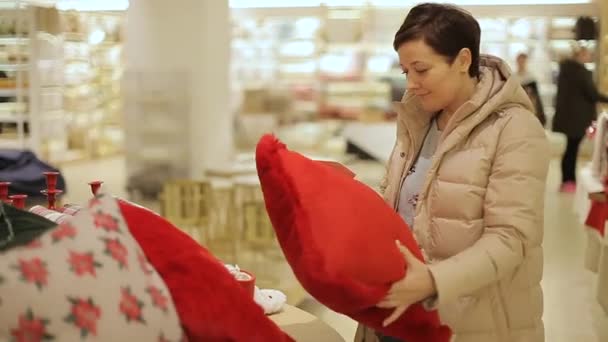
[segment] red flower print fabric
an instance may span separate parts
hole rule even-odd
[[[59,225],[56,229],[55,228],[51,234],[51,235],[53,243],[56,243],[66,238],[71,238],[71,239],[75,238],[77,233],[75,227],[69,223],[64,223]]]
[[[13,268],[17,269],[21,273],[21,277],[22,281],[29,283],[35,284],[37,288],[41,290],[45,286],[47,285],[48,273],[46,263],[39,258],[36,257],[29,260],[19,260],[19,265]]]
[[[152,267],[145,256],[142,252],[138,252],[137,255],[138,261],[141,269],[144,273],[148,275],[153,273],[154,272]]]
[[[163,295],[162,291],[158,288],[154,286],[150,286],[149,288],[148,286],[147,292],[150,296],[152,300],[153,305],[158,308],[164,312],[166,312],[168,308],[169,300],[168,296]]]
[[[26,312],[18,316],[18,322],[15,328],[10,331],[14,341],[19,342],[28,342],[49,341],[54,340],[54,336],[50,335],[47,330],[47,328],[50,320],[35,316],[31,309],[28,308]]]
[[[82,338],[86,338],[90,334],[97,336],[97,325],[101,315],[101,309],[95,304],[91,298],[85,299],[67,298],[72,306],[70,313],[65,319],[66,322],[74,324],[80,330]]]
[[[128,268],[128,262],[127,260],[128,252],[124,245],[117,239],[112,239],[102,238],[105,244],[105,254],[108,255],[118,263],[120,269]]]
[[[60,341],[162,341],[177,342],[186,341],[170,292],[131,234],[115,199],[108,196],[100,196],[74,216],[44,234],[29,245],[11,248],[0,253],[0,337],[0,341],[29,342]]]
[[[92,252],[85,253],[81,253],[70,251],[69,262],[71,266],[71,269],[76,275],[81,276],[88,274],[93,275],[91,276],[96,277],[96,273],[95,269],[102,267],[101,263],[95,261],[94,257]]]
[[[94,223],[95,227],[105,230],[109,232],[120,232],[117,218],[109,214],[105,213],[99,210],[94,217]]]
[[[40,240],[34,240],[25,246],[30,249],[34,249],[41,248],[42,246],[42,244]]]
[[[129,287],[121,289],[122,298],[120,304],[120,311],[126,318],[127,322],[136,321],[146,324],[142,314],[143,302],[133,295]]]

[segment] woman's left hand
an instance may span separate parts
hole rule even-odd
[[[380,308],[395,308],[392,314],[384,320],[383,325],[386,327],[398,319],[407,309],[411,305],[426,299],[436,294],[436,290],[433,278],[427,265],[418,259],[405,247],[398,241],[396,241],[397,247],[403,255],[407,264],[406,276],[392,285],[387,295],[381,302],[376,305]]]

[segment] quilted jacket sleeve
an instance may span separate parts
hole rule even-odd
[[[437,287],[437,295],[435,305],[469,295],[480,289],[498,281],[512,273],[523,261],[526,254],[532,248],[540,246],[543,234],[543,219],[545,184],[549,160],[549,145],[544,131],[534,116],[517,109],[503,117],[506,121],[500,134],[488,182],[484,204],[484,231],[481,237],[474,245],[458,254],[429,266]]]

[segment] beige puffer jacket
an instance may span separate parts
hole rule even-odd
[[[482,56],[480,80],[475,95],[453,115],[443,131],[427,177],[420,194],[414,225],[414,233],[425,254],[439,294],[435,303],[439,311],[441,320],[452,328],[455,334],[453,342],[531,342],[544,341],[543,310],[543,297],[540,285],[543,271],[543,253],[541,245],[543,234],[544,191],[549,159],[549,147],[545,132],[531,110],[532,106],[526,94],[503,61],[494,57]],[[405,172],[415,160],[429,126],[432,115],[422,111],[415,96],[406,94],[401,102],[395,104],[398,115],[397,141],[388,164],[387,176],[383,185],[385,199],[394,209],[398,207],[400,189]],[[377,338],[372,330],[360,325],[355,341],[375,342]]]

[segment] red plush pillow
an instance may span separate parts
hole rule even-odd
[[[395,245],[395,240],[399,240],[422,261],[422,255],[407,225],[373,190],[333,167],[308,159],[297,153],[290,151],[272,135],[265,135],[259,142],[256,153],[257,167],[267,209],[281,246],[288,261],[298,279],[307,291],[323,304],[385,334],[411,342],[448,341],[451,335],[450,328],[440,325],[437,312],[428,312],[419,304],[414,305],[396,322],[385,328],[381,324],[391,311],[374,307],[387,293],[392,283],[402,278],[406,271],[405,261]]]
[[[132,234],[138,242],[151,263],[166,283],[174,302],[182,324],[190,342],[202,341],[209,342],[244,341],[276,341],[294,341],[278,328],[264,313],[262,308],[256,304],[252,298],[217,259],[195,241],[158,215],[144,208],[125,201],[120,201],[120,208]]]

